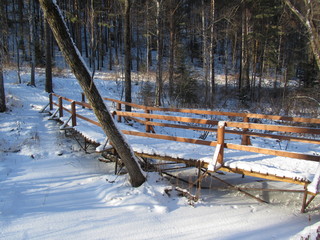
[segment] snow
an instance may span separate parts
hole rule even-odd
[[[315,199],[311,210],[306,214],[299,213],[302,200],[302,193],[262,193],[258,191],[253,194],[269,200],[272,204],[263,204],[245,196],[237,191],[222,189],[221,183],[210,179],[205,179],[204,184],[212,188],[201,190],[200,201],[192,204],[185,198],[179,196],[172,186],[178,185],[189,188],[175,180],[171,182],[156,173],[148,173],[148,181],[139,188],[131,188],[127,175],[114,175],[114,164],[98,162],[100,155],[96,153],[87,154],[83,152],[76,142],[60,130],[61,124],[48,119],[49,116],[38,112],[48,103],[48,96],[43,90],[43,76],[37,75],[37,88],[16,84],[16,74],[12,72],[5,72],[5,87],[9,111],[0,114],[0,239],[10,240],[23,239],[186,239],[297,239],[310,236],[316,240],[316,230],[320,225],[320,217],[319,200]],[[193,148],[182,143],[175,144],[164,140],[159,142],[151,149],[150,139],[129,136],[127,140],[135,150],[148,151],[162,154],[166,148],[168,154],[189,158],[201,155],[202,160],[212,161],[214,148],[199,145]],[[217,176],[239,186],[266,187],[274,188],[301,189],[299,186],[269,181],[262,181],[249,177],[243,178],[239,175],[227,174]],[[54,78],[54,89],[56,93],[75,99],[80,100],[80,89],[74,78]],[[267,159],[252,153],[241,157],[237,151],[229,151],[230,164],[240,164],[243,159],[258,159],[267,166],[271,163],[272,157]],[[116,83],[110,81],[96,80],[100,91],[112,98],[118,95]],[[87,133],[91,138],[102,143],[106,140],[104,135],[91,124],[92,132]],[[290,143],[289,147],[306,152],[319,153],[319,149],[315,147],[306,148],[301,144]],[[304,178],[311,178],[317,173],[313,163],[306,162]],[[182,176],[192,177],[197,171],[193,169],[178,173]],[[291,163],[290,174],[301,167],[296,163]],[[23,82],[28,82],[29,72],[22,74]],[[290,165],[290,160],[273,168],[277,169],[284,165]],[[79,124],[78,131],[87,126]],[[132,128],[121,124],[121,128]],[[212,152],[205,152],[209,148]]]
[[[308,186],[308,191],[312,192],[313,193],[319,193],[320,189],[319,191],[320,185],[320,163],[319,163],[317,168],[316,173],[312,181]]]

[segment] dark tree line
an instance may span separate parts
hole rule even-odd
[[[125,100],[131,100],[131,70],[142,74],[154,73],[153,100],[152,104],[162,105],[165,99],[171,104],[201,104],[201,106],[213,106],[223,96],[236,95],[239,100],[248,103],[261,100],[265,96],[283,99],[290,93],[289,79],[297,79],[300,85],[298,89],[302,92],[306,89],[319,89],[319,35],[320,5],[319,1],[284,0],[201,0],[197,1],[189,0],[57,0],[67,23],[71,35],[79,51],[89,64],[93,73],[97,70],[112,71],[125,71]],[[1,0],[2,32],[2,58],[5,63],[14,63],[19,70],[22,64],[28,64],[32,67],[50,66],[51,57],[53,66],[57,66],[57,47],[55,42],[48,42],[53,36],[49,37],[38,0]],[[272,79],[266,94],[264,80],[265,78]],[[223,76],[223,86],[217,84],[219,77]],[[31,79],[31,85],[37,84]],[[46,91],[52,91],[49,86]]]

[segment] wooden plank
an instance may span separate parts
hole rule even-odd
[[[278,125],[260,124],[252,123],[234,122],[226,122],[226,126],[229,127],[239,128],[246,129],[253,129],[269,131],[285,132],[298,133],[316,134],[320,134],[320,128],[309,128],[303,127],[283,126]]]
[[[225,147],[229,149],[231,149],[243,151],[258,153],[262,154],[279,156],[293,158],[305,160],[320,162],[320,156],[304,154],[300,153],[290,152],[278,150],[269,149],[261,148],[250,146],[240,145],[228,143],[225,143]]]
[[[183,163],[190,166],[197,167],[199,166],[199,160],[193,159],[188,159],[190,160],[179,158],[175,158],[168,156],[163,156],[152,154],[148,154],[134,151],[136,152],[134,153],[140,157],[145,158],[147,158],[161,160],[165,161],[169,161],[177,163]],[[200,161],[203,168],[207,168],[209,164],[202,161]]]
[[[211,141],[207,141],[203,140],[195,139],[180,137],[176,137],[172,136],[164,135],[149,133],[140,132],[134,131],[122,130],[122,133],[129,135],[139,136],[165,140],[181,142],[188,143],[203,145],[210,146],[216,146],[217,142]]]
[[[296,122],[305,123],[320,124],[320,119],[316,118],[291,117],[287,116],[271,115],[262,114],[248,113],[227,112],[215,111],[206,110],[192,109],[169,108],[165,108],[157,107],[146,106],[130,103],[109,98],[102,98],[105,100],[116,102],[123,104],[127,104],[128,105],[139,109],[155,111],[175,112],[186,113],[190,113],[204,115],[228,116],[231,117],[240,117],[244,118],[244,117],[260,119],[268,119],[277,121],[281,121]]]
[[[77,117],[93,124],[99,127],[101,127],[101,124],[96,121],[92,120],[89,118],[83,116],[79,114],[76,114]]]
[[[92,106],[88,103],[83,102],[75,101],[75,104],[83,107],[84,109],[84,107],[90,109],[92,109]]]
[[[293,141],[309,143],[316,144],[320,144],[320,139],[314,139],[304,138],[289,136],[272,134],[260,133],[251,132],[247,132],[245,133],[241,131],[227,130],[226,129],[226,133],[237,134],[241,135],[244,134],[248,135],[249,136],[261,137],[268,138],[283,140]]]
[[[171,116],[164,115],[150,114],[144,113],[128,112],[116,111],[117,116],[121,116],[128,117],[126,116],[133,117],[147,118],[154,119],[158,119],[170,121],[184,122],[189,123],[195,123],[202,124],[217,125],[218,123],[218,121],[210,120],[206,119],[194,118],[187,117]]]
[[[247,132],[232,130],[225,130],[225,133],[232,134],[241,135],[245,135],[259,137],[269,138],[283,140],[294,141],[303,142],[307,143],[320,144],[320,139],[314,139],[304,138],[289,136],[272,134],[260,133],[251,132]],[[131,118],[135,121],[145,124],[156,126],[185,129],[189,130],[206,131],[213,132],[217,132],[217,129],[215,128],[201,127],[189,125],[185,125],[175,124],[165,123],[150,121],[146,122],[146,121],[135,118]]]
[[[307,183],[311,183],[308,181],[304,181],[296,179],[294,179],[286,177],[281,177],[273,175],[267,174],[251,171],[247,171],[247,170],[231,168],[223,166],[223,167],[220,168],[219,171],[223,171],[228,172],[240,174],[255,177],[265,179],[276,181],[286,182],[300,185],[304,185]]]

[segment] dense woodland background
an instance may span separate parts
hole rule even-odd
[[[200,107],[237,110],[244,109],[256,112],[291,115],[293,114],[316,117],[320,115],[319,63],[315,49],[319,48],[320,12],[320,0],[289,0],[297,10],[311,22],[315,35],[311,35],[307,25],[297,17],[284,0],[123,0],[55,0],[61,9],[71,35],[79,51],[91,69],[93,79],[96,71],[109,72],[114,79],[124,83],[123,99],[131,101],[131,81],[140,85],[139,99],[140,103],[151,105],[165,105],[183,107]],[[34,75],[35,67],[46,68],[46,92],[52,92],[52,74],[61,74],[66,67],[41,10],[37,0],[1,0],[1,40],[0,44],[1,74],[3,69],[17,68],[19,83],[21,67],[30,67],[31,73],[30,85],[36,85]]]

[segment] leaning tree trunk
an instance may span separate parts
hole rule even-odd
[[[132,150],[116,126],[109,111],[103,101],[94,83],[92,83],[90,73],[73,42],[61,15],[59,7],[50,0],[39,0],[40,4],[45,14],[45,16],[51,28],[55,38],[69,65],[75,75],[87,98],[92,106],[93,110],[105,133],[109,138],[125,165],[129,173],[132,186],[137,187],[145,182],[145,177]]]

